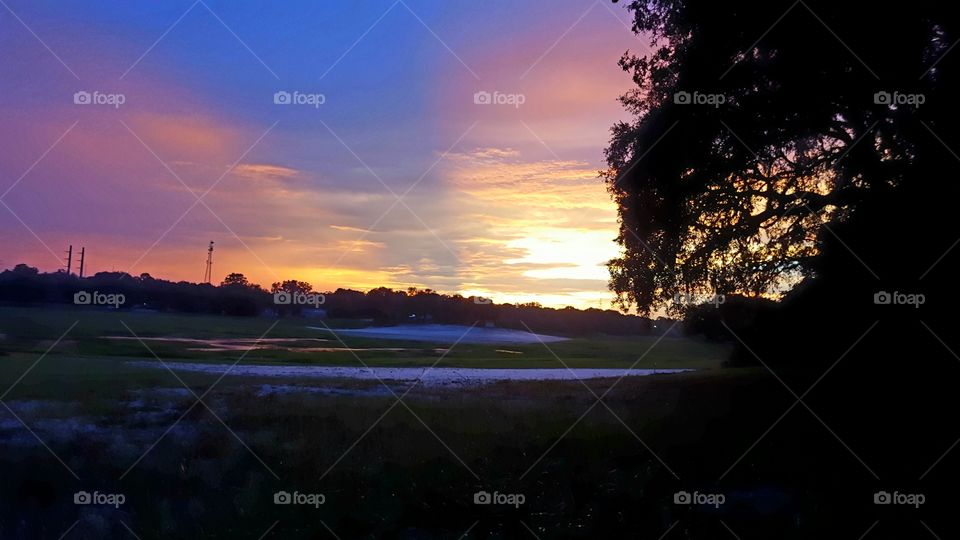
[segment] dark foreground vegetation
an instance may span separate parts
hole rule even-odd
[[[90,311],[82,309],[2,308],[0,383],[7,408],[0,417],[0,453],[6,486],[0,500],[0,538],[57,539],[67,530],[78,538],[125,538],[130,527],[140,538],[258,538],[265,533],[284,538],[390,538],[411,539],[524,538],[528,527],[542,539],[614,537],[722,538],[732,530],[741,538],[858,538],[876,521],[875,538],[924,538],[922,521],[942,534],[951,524],[938,516],[956,502],[950,458],[936,461],[946,448],[920,446],[897,462],[885,461],[895,440],[870,445],[862,426],[871,418],[850,418],[832,400],[839,391],[854,399],[867,389],[839,387],[867,368],[839,363],[801,403],[780,383],[805,374],[803,369],[718,368],[723,349],[669,337],[626,340],[604,337],[543,345],[509,346],[524,355],[501,358],[493,346],[459,346],[443,357],[418,353],[283,353],[272,351],[196,352],[155,342],[110,344],[102,336],[133,331],[139,336],[260,337],[275,321],[263,318]],[[512,382],[485,386],[425,387],[389,382],[256,377],[166,371],[156,363],[183,360],[248,364],[333,362],[343,365],[489,366],[584,367],[594,366],[699,367],[695,373],[577,382]],[[924,493],[927,502],[920,508],[875,506],[875,492]],[[272,497],[280,491],[325,495],[323,506],[276,505]],[[476,505],[473,496],[481,491],[524,495],[522,505]],[[121,506],[73,504],[75,492],[123,494]],[[266,337],[304,336],[303,319],[282,318]],[[724,495],[720,506],[676,504],[681,492]],[[405,343],[346,338],[350,348],[397,346]],[[57,338],[75,321],[80,321],[58,343]],[[913,422],[943,422],[937,415]],[[149,369],[130,361],[154,363]]]
[[[530,528],[541,538],[637,537],[724,538],[728,528],[746,539],[759,528],[774,538],[857,538],[878,518],[888,525],[902,518],[872,504],[873,492],[881,488],[808,412],[796,409],[754,447],[754,443],[794,400],[762,370],[728,370],[633,379],[564,383],[506,383],[481,388],[415,389],[401,403],[379,384],[329,383],[340,395],[310,393],[304,382],[229,377],[213,387],[201,405],[169,372],[129,369],[115,361],[54,355],[43,362],[53,361],[4,400],[49,446],[49,452],[11,418],[1,425],[6,490],[0,503],[0,530],[5,538],[59,538],[72,524],[77,538],[124,538],[129,527],[141,538],[258,538],[273,526],[272,535],[285,538],[525,538]],[[122,493],[127,499],[121,507],[74,505],[74,492]],[[324,494],[325,502],[320,507],[275,505],[273,498],[277,491]],[[675,505],[676,492],[724,493],[721,507]],[[478,491],[524,495],[523,505],[476,505],[473,499]],[[216,382],[215,376],[184,373],[179,376],[200,396]],[[931,496],[924,515],[949,503]],[[183,413],[187,413],[138,464],[138,460]],[[265,393],[264,388],[301,387],[301,391]],[[51,385],[54,372],[73,382]],[[7,358],[23,368],[34,359]],[[20,373],[3,371],[4,385]],[[599,406],[590,390],[605,397]],[[74,479],[54,453],[79,477]]]

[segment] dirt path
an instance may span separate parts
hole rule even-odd
[[[188,363],[183,362],[165,362],[172,369],[177,370],[219,374],[228,371],[231,376],[261,376],[319,378],[340,378],[366,380],[419,381],[426,386],[475,385],[506,381],[563,380],[614,378],[625,376],[643,376],[694,371],[689,369],[651,369],[577,368],[572,369],[554,368],[503,369],[495,368],[442,368],[382,367],[362,368],[343,366],[240,365],[230,368],[229,364]],[[158,369],[166,369],[162,363],[145,361],[133,361],[133,365]]]

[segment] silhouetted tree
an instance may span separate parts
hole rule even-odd
[[[309,293],[313,290],[312,285],[306,282],[295,280],[286,280],[282,282],[276,282],[272,284],[270,293],[285,292],[292,294],[305,294]]]
[[[818,518],[831,531],[852,514],[847,493],[874,491],[861,482],[872,474],[891,482],[924,482],[916,489],[948,497],[960,462],[946,452],[956,444],[956,433],[937,411],[955,410],[958,338],[947,312],[959,300],[954,278],[960,271],[955,218],[960,185],[957,179],[960,132],[957,128],[960,22],[951,3],[919,0],[910,3],[809,0],[798,2],[714,2],[694,0],[639,0],[632,3],[634,29],[653,40],[649,55],[622,57],[621,64],[638,85],[621,99],[635,119],[613,126],[605,182],[618,207],[623,255],[610,262],[611,286],[623,304],[645,312],[667,305],[675,293],[738,293],[749,296],[783,297],[778,306],[735,312],[688,307],[691,328],[737,342],[733,362],[763,364],[796,398],[797,411],[768,433],[724,483],[743,486],[774,479],[817,502]],[[926,295],[923,306],[884,303],[883,291]],[[759,537],[816,537],[834,534],[811,523],[789,533]],[[824,428],[848,450],[847,461],[824,449]],[[899,530],[894,522],[880,536],[915,537],[915,520]],[[743,402],[730,414],[771,405]],[[858,460],[872,470],[849,473]]]
[[[245,287],[249,286],[249,282],[247,278],[241,273],[230,273],[225,277],[221,283],[221,286],[229,286],[233,285]]]
[[[956,20],[941,3],[911,2],[909,18],[900,16],[902,8],[862,2],[813,2],[791,5],[774,3],[644,0],[629,4],[635,14],[634,29],[651,37],[652,52],[644,56],[625,55],[620,62],[638,86],[620,99],[637,120],[615,124],[607,154],[609,169],[603,173],[620,215],[619,241],[625,253],[610,262],[611,287],[624,306],[634,306],[642,312],[665,305],[676,292],[777,295],[819,272],[817,260],[837,242],[830,230],[870,212],[884,213],[912,229],[905,237],[920,238],[939,233],[942,227],[928,228],[919,211],[942,195],[943,171],[933,164],[956,166],[930,130],[946,138],[954,131],[945,121],[953,110],[954,59],[945,54],[957,37]],[[894,93],[923,95],[924,104],[890,104],[874,96]],[[843,27],[841,44],[825,25]],[[775,31],[762,32],[775,23]]]
[[[38,275],[39,271],[37,268],[29,266],[23,263],[18,263],[10,272],[18,276],[34,276]]]

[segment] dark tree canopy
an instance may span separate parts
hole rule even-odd
[[[306,294],[312,292],[313,288],[311,284],[307,282],[295,280],[284,280],[286,281],[272,283],[270,291],[272,293],[285,292],[292,294]]]
[[[230,273],[225,277],[221,283],[221,286],[231,286],[247,287],[251,286],[249,282],[248,278],[241,273]]]
[[[622,256],[610,262],[611,286],[623,307],[635,306],[641,313],[669,305],[674,294],[738,293],[749,296],[778,296],[823,271],[822,257],[832,245],[856,253],[865,280],[876,279],[880,262],[867,256],[870,248],[843,245],[857,243],[855,226],[839,228],[863,216],[884,214],[913,228],[907,236],[936,236],[920,212],[940,195],[946,170],[956,170],[957,162],[945,146],[955,147],[956,51],[948,52],[960,34],[949,2],[910,2],[908,17],[902,5],[869,2],[737,2],[648,0],[631,2],[635,32],[650,38],[651,51],[644,55],[625,54],[620,63],[637,85],[620,99],[636,119],[615,125],[606,153],[609,169],[602,174],[619,209]],[[908,97],[920,95],[924,103],[907,103]],[[923,271],[911,268],[913,280]]]

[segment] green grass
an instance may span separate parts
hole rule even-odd
[[[389,392],[369,395],[300,392],[260,395],[262,385],[322,386],[346,391],[383,389],[377,381],[228,376],[218,383],[215,374],[137,368],[129,360],[155,360],[138,342],[108,342],[99,336],[128,334],[124,322],[140,336],[259,338],[273,320],[181,315],[116,313],[67,309],[1,308],[0,393],[30,431],[0,407],[0,463],[8,486],[48,486],[51,494],[41,518],[28,518],[48,531],[36,538],[56,538],[76,521],[76,537],[128,537],[121,520],[141,538],[257,538],[275,522],[274,538],[329,538],[328,525],[340,538],[525,538],[531,526],[540,538],[657,537],[664,531],[663,512],[674,512],[671,498],[678,485],[659,458],[684,478],[716,478],[789,404],[789,396],[757,369],[706,369],[690,373],[581,381],[518,381],[463,388],[416,387],[399,405]],[[726,350],[718,346],[685,339],[663,339],[647,354],[657,338],[596,336],[549,345],[570,366],[603,367],[628,366],[642,356],[641,367],[716,367]],[[545,346],[538,345],[501,346],[524,354],[500,357],[493,346],[459,345],[441,365],[515,367],[562,367]],[[351,338],[344,338],[351,347],[408,346],[415,350],[391,355],[364,355],[371,365],[428,365],[438,359],[430,344]],[[349,354],[254,351],[243,362],[359,363]],[[80,490],[125,493],[128,503],[118,512],[73,505],[72,494]],[[149,344],[165,360],[235,361],[240,353],[197,353],[179,345]],[[325,493],[328,503],[321,508],[274,506],[271,495],[278,490]],[[0,537],[29,510],[14,491],[0,491]],[[477,507],[471,498],[479,490],[526,494],[525,507]],[[315,336],[304,320],[282,319],[269,337]],[[691,515],[673,533],[693,537],[698,517]],[[205,400],[217,418],[182,387],[181,380],[197,395],[211,389]],[[41,356],[74,321],[78,325],[48,354]],[[76,482],[56,459],[61,457],[81,478]],[[768,460],[776,467],[781,456],[775,452]],[[605,396],[601,407],[592,392]]]
[[[108,340],[104,336],[219,338],[242,338],[255,339],[264,335],[269,338],[327,338],[327,343],[297,342],[296,347],[323,346],[341,348],[344,343],[352,348],[404,348],[404,351],[316,352],[277,350],[253,350],[246,355],[244,362],[360,366],[427,366],[439,361],[440,367],[537,368],[589,367],[600,368],[683,368],[706,369],[718,367],[728,353],[727,347],[697,340],[651,336],[622,337],[601,335],[548,344],[508,345],[460,344],[446,355],[436,350],[446,344],[390,339],[363,338],[341,335],[342,342],[327,331],[307,328],[322,325],[317,321],[296,318],[272,319],[180,314],[116,312],[66,307],[2,307],[0,311],[0,351],[41,354],[72,325],[77,323],[50,355],[65,354],[82,357],[121,357],[152,358],[151,350],[162,359],[218,362],[235,361],[243,351],[190,351],[195,345],[172,342],[147,341],[148,349],[137,340]],[[324,322],[333,329],[357,326],[357,321],[330,320]],[[498,349],[515,351],[521,354],[502,353]]]
[[[603,537],[662,530],[659,514],[678,484],[644,445],[651,447],[685,478],[703,466],[713,474],[735,460],[742,444],[722,453],[694,451],[723,425],[736,428],[737,438],[747,442],[770,422],[769,414],[731,418],[728,411],[735,396],[742,400],[743,388],[777,391],[752,371],[724,370],[624,379],[605,398],[606,407],[593,407],[594,396],[576,381],[511,382],[470,389],[418,388],[394,408],[394,397],[329,396],[304,393],[256,396],[260,381],[235,377],[224,379],[205,399],[229,430],[202,407],[193,408],[163,440],[159,437],[196,400],[188,394],[171,398],[139,391],[182,387],[168,372],[125,368],[120,358],[90,359],[62,355],[44,357],[4,401],[21,408],[26,400],[42,400],[42,409],[19,413],[26,423],[82,477],[77,483],[25,429],[12,429],[23,444],[0,443],[9,484],[44,481],[61,487],[44,517],[61,531],[80,518],[78,537],[124,537],[117,519],[84,520],[92,511],[72,505],[71,494],[80,489],[125,493],[128,501],[121,518],[141,537],[256,538],[278,519],[277,537],[327,538],[326,525],[343,538],[459,538],[476,521],[469,538],[524,538],[522,520],[546,539]],[[326,493],[327,504],[321,509],[273,506],[272,493],[281,490]],[[480,490],[525,493],[528,505],[519,509],[474,506],[471,495]],[[120,428],[123,438],[86,430],[64,441],[44,426],[59,418],[107,430]],[[17,353],[3,359],[0,380],[6,387],[34,362],[33,356]],[[145,399],[152,404],[168,401],[166,418],[146,421],[132,413],[131,402]],[[214,376],[183,373],[184,380],[199,394],[213,381]],[[612,386],[612,379],[587,382],[600,395]],[[204,519],[185,519],[186,511],[169,511],[184,506]],[[0,498],[14,516],[19,501]],[[432,531],[428,537],[404,534],[412,528]],[[122,480],[121,476],[147,451],[146,457]]]

